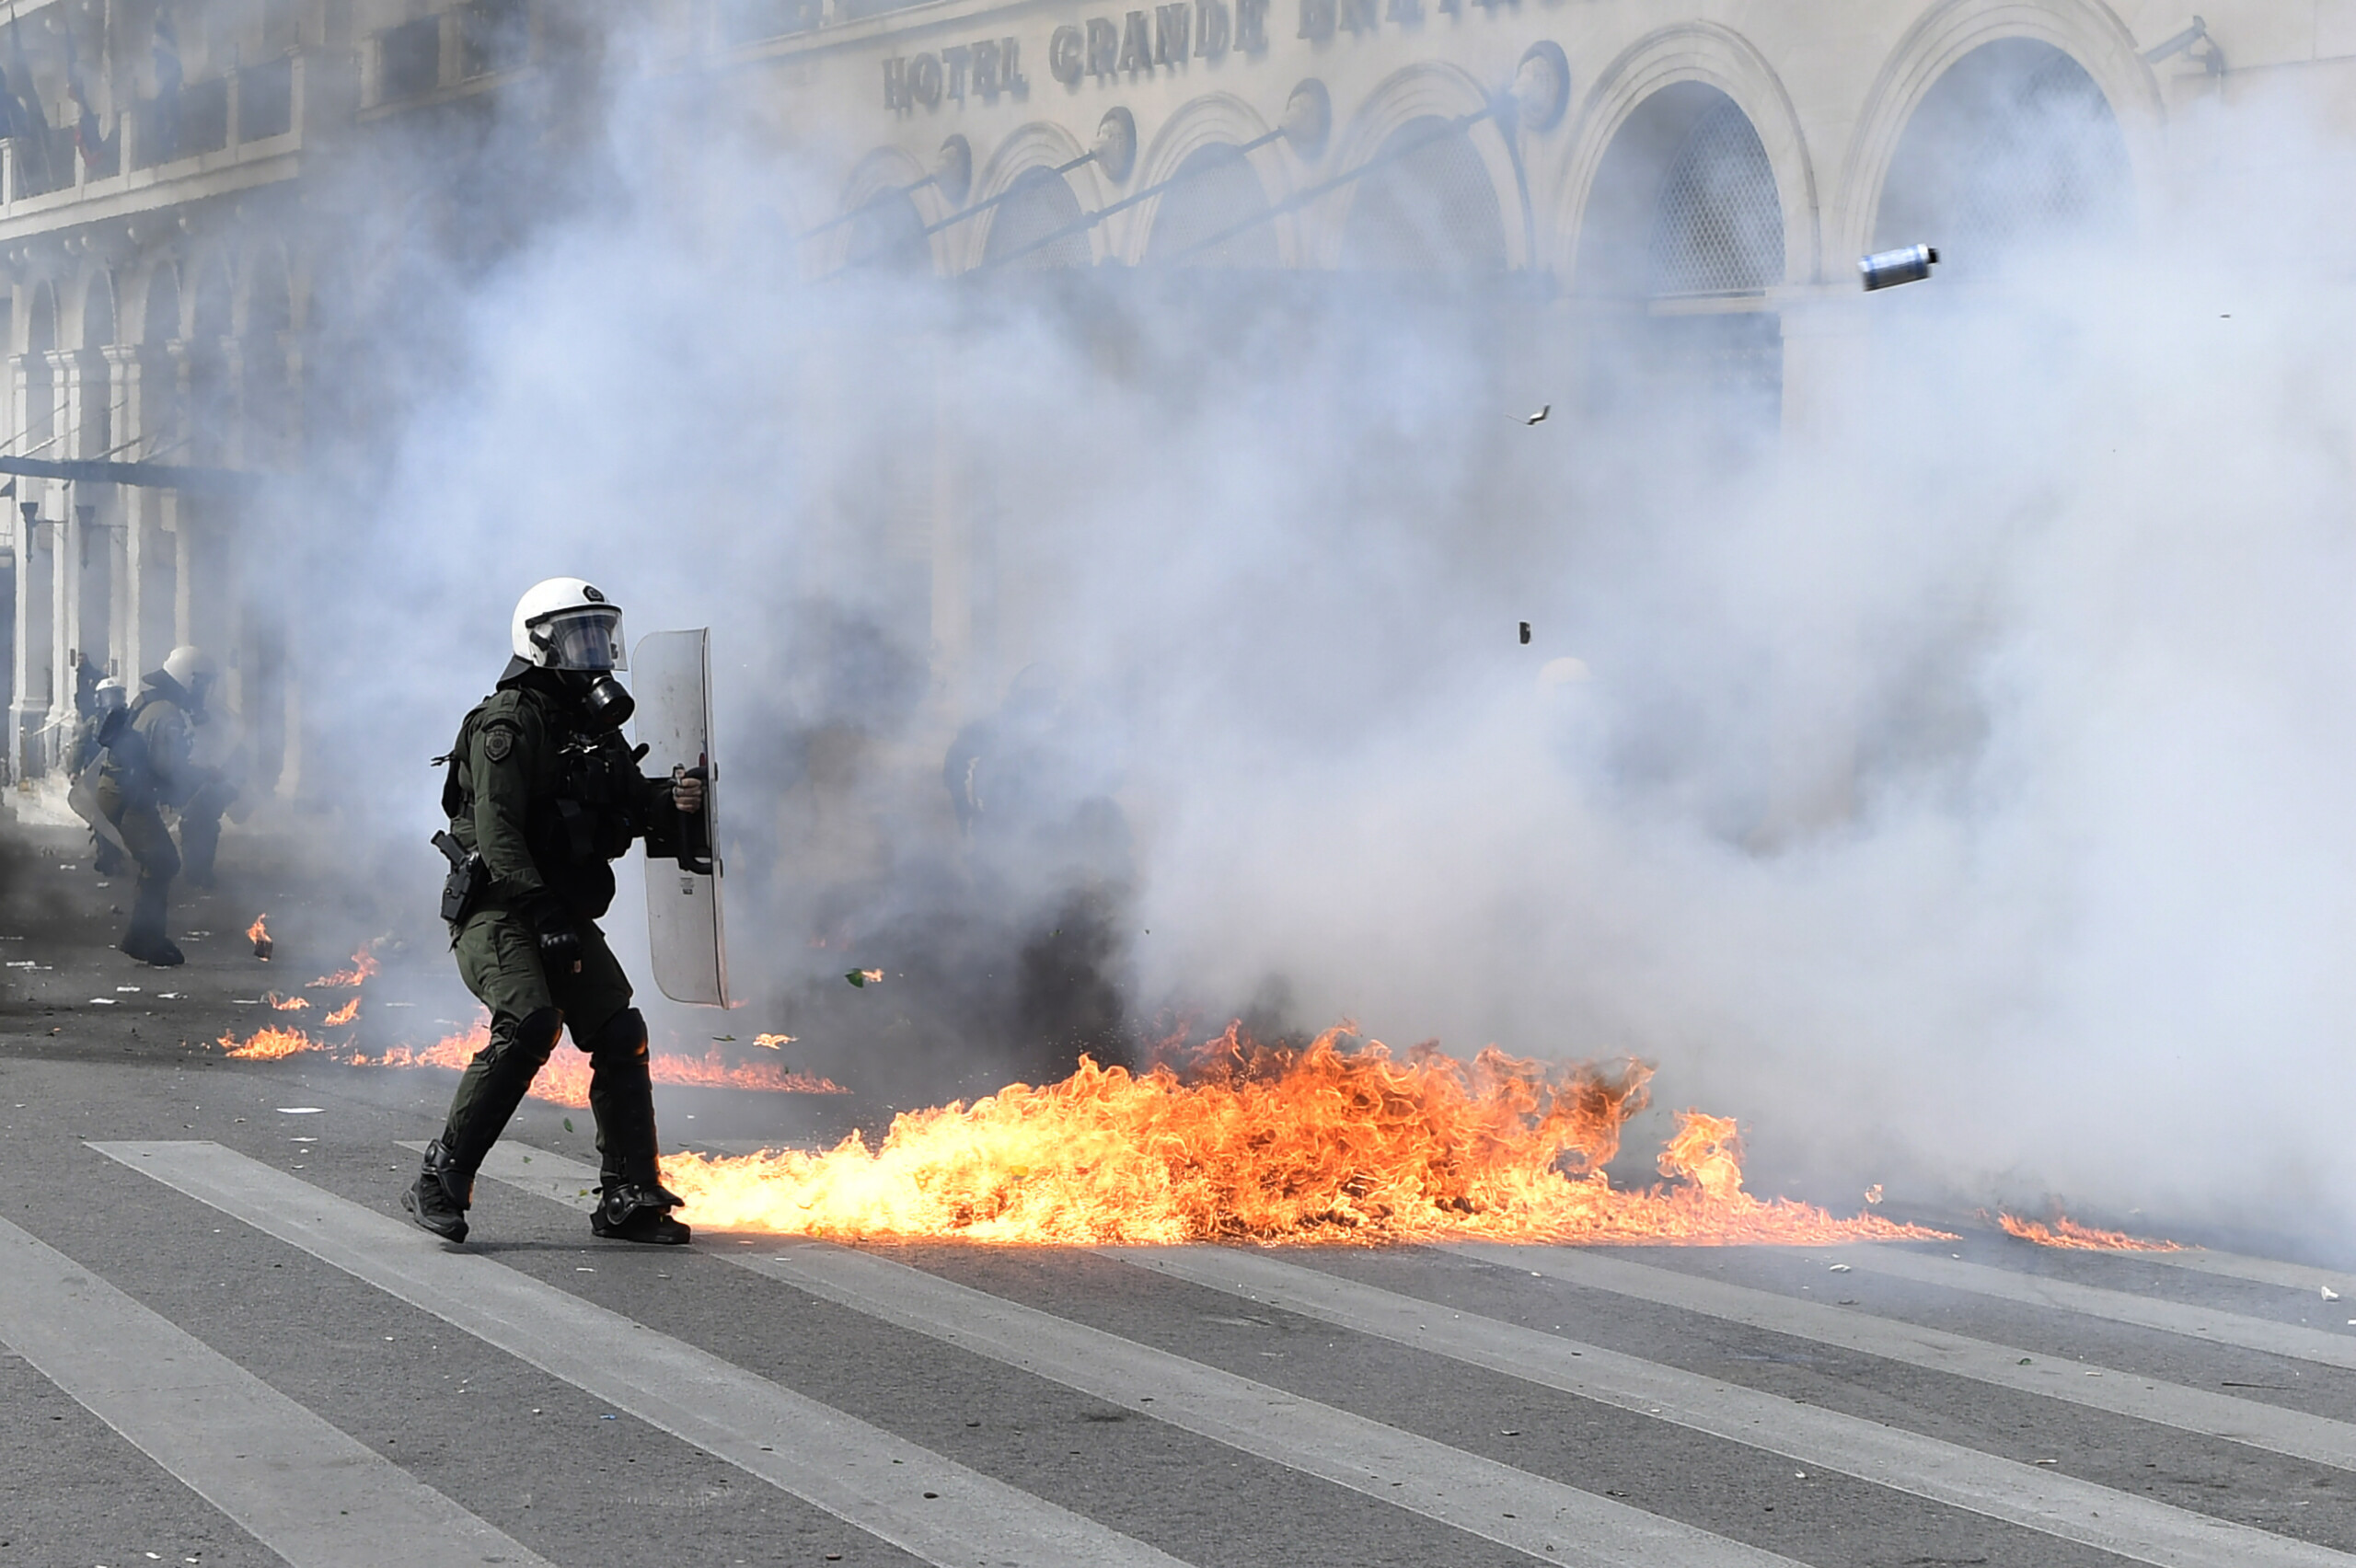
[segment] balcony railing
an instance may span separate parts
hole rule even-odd
[[[13,217],[204,173],[254,157],[276,156],[287,152],[304,122],[306,56],[291,54],[225,75],[187,84],[173,94],[127,106],[118,117],[114,133],[97,149],[80,149],[72,128],[45,128],[31,135],[0,139],[0,217]]]

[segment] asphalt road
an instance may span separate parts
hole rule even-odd
[[[396,1196],[447,1099],[449,1074],[225,1061],[212,1040],[267,1018],[261,990],[294,991],[347,952],[356,917],[280,893],[282,952],[264,972],[239,935],[257,900],[232,887],[190,911],[191,964],[166,974],[109,953],[106,902],[61,836],[13,868],[0,1024],[0,1565],[639,1563],[1280,1564],[1285,1568],[1576,1563],[1629,1568],[1969,1564],[2356,1564],[2356,1279],[2214,1252],[2177,1261],[2050,1252],[1974,1229],[1962,1242],[1868,1251],[1484,1249],[1237,1252],[826,1246],[704,1233],[686,1251],[595,1242],[582,1213],[586,1115],[529,1103],[479,1188],[474,1244],[449,1250],[401,1221]],[[855,1106],[666,1090],[660,1112],[675,1144],[828,1135]],[[447,983],[423,960],[371,989],[370,1010],[420,1038],[451,1013]]]

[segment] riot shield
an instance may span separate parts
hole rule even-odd
[[[706,772],[706,805],[699,831],[689,835],[677,860],[648,858],[646,869],[650,948],[655,982],[673,1000],[723,1007],[732,1005],[727,980],[721,865],[716,852],[717,772],[711,744],[708,628],[652,633],[641,640],[632,652],[631,681],[638,739],[649,748],[642,766],[650,775],[699,768]]]
[[[74,812],[93,828],[98,836],[126,856],[131,853],[118,828],[99,809],[90,783],[91,770],[87,770],[75,781],[67,796],[67,803]]]

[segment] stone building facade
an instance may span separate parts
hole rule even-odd
[[[2356,104],[2356,0],[2212,0],[2200,21],[2177,0],[665,0],[627,18],[641,39],[622,68],[685,77],[828,179],[746,192],[808,278],[867,264],[976,279],[1076,267],[1520,280],[1550,320],[1658,333],[1664,359],[1743,387],[1784,427],[1806,421],[1861,352],[1860,253],[1935,238],[1960,274],[2039,225],[2138,221],[2200,161],[2199,106],[2263,93]],[[283,475],[314,461],[352,403],[321,372],[352,271],[323,213],[379,199],[361,177],[372,143],[423,122],[452,124],[522,84],[560,116],[600,17],[530,0],[24,0],[0,25],[0,334],[10,365],[0,454],[73,468],[16,477],[4,527],[11,775],[26,780],[53,764],[78,693],[101,670],[135,676],[181,640],[219,647],[264,780],[290,791],[298,779],[299,684],[250,569],[268,478],[192,485],[73,464],[127,463]],[[916,525],[913,548],[933,553],[930,646],[956,653],[965,575],[954,527]]]

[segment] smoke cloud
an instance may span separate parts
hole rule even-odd
[[[1738,1114],[1770,1169],[1835,1196],[1874,1179],[1929,1200],[2068,1201],[2193,1228],[2258,1222],[2344,1235],[2356,1168],[2340,1120],[2356,1087],[2356,652],[2348,285],[2321,214],[2347,208],[2344,143],[2291,110],[2211,108],[2180,125],[2185,179],[2138,187],[2132,213],[1852,305],[1854,363],[1791,431],[1653,375],[1654,341],[1498,279],[1068,273],[954,284],[870,268],[816,280],[790,236],[833,212],[833,179],[862,148],[782,148],[632,74],[616,40],[604,123],[577,128],[581,178],[525,219],[497,178],[502,138],[536,150],[530,116],[490,133],[481,185],[396,232],[349,278],[351,384],[376,389],[290,539],[313,771],[387,895],[431,912],[437,753],[504,662],[509,608],[536,578],[579,571],[625,605],[629,631],[712,626],[735,975],[753,1028],[791,1031],[808,1066],[905,1103],[986,1088],[1241,1013],[1273,1030],[1352,1019],[1380,1038],[1564,1059],[1634,1054],[1660,1063],[1660,1099]],[[658,1029],[719,1033],[707,1016],[656,1009]],[[2024,132],[2000,156],[2047,157]]]

